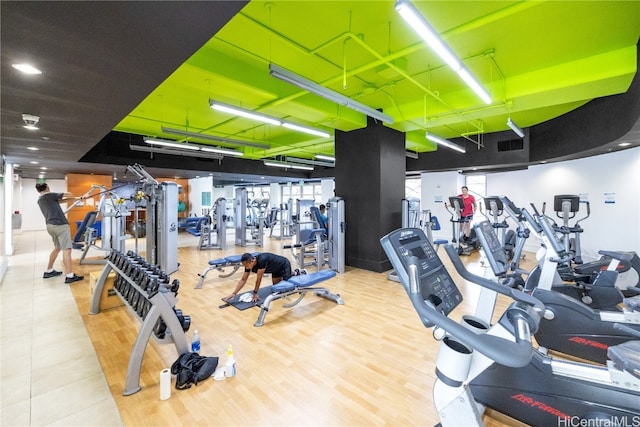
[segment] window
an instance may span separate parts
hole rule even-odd
[[[405,179],[405,198],[414,198],[421,199],[421,178],[419,177]]]
[[[478,211],[476,215],[474,215],[473,223],[480,222],[485,218],[479,214],[479,203],[483,202],[483,200],[486,195],[486,175],[482,174],[483,175],[477,174],[479,175],[467,175],[465,180],[465,184],[469,190],[469,194],[473,195],[475,199],[478,206]]]

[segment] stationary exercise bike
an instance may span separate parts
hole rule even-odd
[[[631,424],[640,418],[640,359],[640,341],[631,341],[609,349],[611,359],[605,367],[553,359],[538,352],[531,346],[531,334],[536,332],[545,308],[540,301],[520,291],[470,273],[465,269],[456,250],[450,244],[444,247],[457,269],[463,269],[465,279],[481,286],[483,291],[503,294],[514,300],[494,325],[473,316],[463,316],[460,324],[447,317],[462,301],[462,295],[423,232],[418,229],[399,229],[383,237],[380,242],[423,324],[428,328],[434,328],[434,337],[442,342],[436,363],[436,379],[433,391],[433,398],[442,426],[483,426],[482,414],[487,407],[531,426],[592,425],[618,425],[611,422]]]
[[[462,212],[464,209],[464,202],[462,197],[458,196],[449,196],[449,206],[445,201],[444,205],[446,210],[450,213],[451,217],[450,221],[452,225],[452,243],[455,245],[459,255],[463,255],[468,256],[479,249],[479,244],[472,231],[466,240],[463,238],[463,234],[460,229],[464,228],[470,219],[462,216]]]

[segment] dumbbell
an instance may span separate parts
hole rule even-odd
[[[180,282],[178,278],[174,279],[171,285],[170,290],[172,292],[176,295],[177,295],[180,285]]]
[[[161,339],[165,338],[167,326],[166,325],[162,318],[159,318],[154,328],[154,334],[155,334],[157,338]]]

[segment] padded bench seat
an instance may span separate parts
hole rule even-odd
[[[223,258],[219,258],[208,261],[208,266],[203,272],[198,274],[200,278],[198,283],[195,288],[200,289],[209,271],[216,269],[222,272],[225,267],[232,267],[232,271],[227,274],[220,274],[219,277],[221,278],[225,278],[229,277],[242,267],[241,260],[242,255],[231,255]],[[254,252],[250,255],[255,256],[259,254],[259,252]]]
[[[334,302],[339,305],[345,304],[339,294],[331,293],[327,288],[313,286],[321,282],[332,278],[336,276],[336,272],[332,270],[321,270],[321,271],[304,275],[292,276],[289,280],[281,282],[271,286],[272,293],[267,296],[260,307],[260,311],[258,318],[254,324],[255,327],[263,326],[266,314],[269,312],[271,303],[276,300],[288,297],[298,293],[298,297],[293,301],[282,305],[287,308],[295,306],[302,300],[307,293],[311,293]]]
[[[282,281],[276,285],[272,285],[272,292],[285,292],[293,290],[296,288],[309,287],[322,281],[327,280],[336,276],[336,272],[333,270],[323,270],[321,271],[304,275],[293,276],[286,281]]]

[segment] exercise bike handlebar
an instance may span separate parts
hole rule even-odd
[[[461,277],[478,285],[509,297],[515,301],[522,302],[533,307],[536,311],[544,312],[544,305],[536,298],[517,289],[496,282],[474,274],[467,270],[458,254],[456,250],[451,244],[444,245],[444,247],[455,269]]]
[[[512,367],[522,367],[528,365],[533,354],[533,349],[531,343],[531,332],[526,316],[521,315],[514,311],[512,315],[508,317],[515,330],[516,342],[488,334],[477,334],[454,321],[435,309],[429,302],[424,300],[418,285],[419,281],[417,263],[418,259],[412,256],[409,260],[409,277],[410,283],[408,294],[413,305],[424,325],[428,327],[436,326],[443,329],[450,335],[469,347],[474,349],[491,359],[502,365]]]

